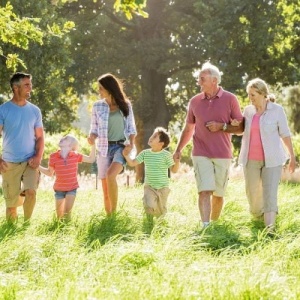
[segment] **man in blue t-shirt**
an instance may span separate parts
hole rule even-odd
[[[38,168],[41,162],[44,149],[44,133],[41,112],[39,108],[28,101],[32,88],[31,75],[18,72],[11,77],[10,83],[13,93],[13,98],[0,106],[0,131],[3,135],[2,157],[0,159],[0,170],[2,177],[3,194],[6,202],[6,219],[14,222],[17,218],[17,207],[22,205],[24,212],[24,221],[28,221],[32,214],[36,200],[36,191],[38,186],[39,176]]]

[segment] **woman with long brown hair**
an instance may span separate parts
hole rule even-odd
[[[109,215],[116,212],[118,197],[117,175],[122,172],[126,162],[122,154],[123,149],[125,144],[132,148],[134,147],[134,141],[136,133],[136,127],[131,103],[124,92],[122,81],[113,75],[108,73],[101,76],[98,79],[99,92],[101,99],[95,102],[92,110],[91,127],[88,139],[89,143],[94,144],[96,138],[98,177],[101,181],[104,198],[104,205],[106,213]]]

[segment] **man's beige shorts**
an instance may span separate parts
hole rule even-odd
[[[161,216],[167,213],[167,209],[166,205],[168,196],[170,192],[170,188],[166,187],[159,189],[155,189],[145,184],[144,189],[144,193],[143,202],[146,213],[150,214],[154,216]]]
[[[4,198],[6,202],[6,207],[15,207],[19,206],[23,204],[24,197],[19,196],[21,193],[28,189],[37,190],[38,187],[40,174],[38,169],[34,169],[28,166],[27,162],[18,163],[14,163],[6,162],[8,167],[6,172],[2,172],[2,182],[3,192]]]
[[[231,163],[231,159],[211,159],[206,157],[200,156],[194,156],[192,157],[194,169],[198,192],[207,191],[212,191],[214,196],[223,197],[225,193],[228,181],[229,170]]]

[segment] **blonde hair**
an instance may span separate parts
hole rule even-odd
[[[256,78],[249,81],[246,88],[247,93],[249,93],[249,89],[253,87],[256,91],[258,93],[264,96],[265,96],[266,99],[272,102],[275,102],[275,95],[270,93],[269,90],[267,83],[263,80],[259,78]]]
[[[61,150],[61,156],[65,159],[68,155],[70,151],[72,151],[76,150],[77,146],[78,146],[79,142],[76,137],[70,134],[67,135],[61,138],[59,142],[59,146]]]

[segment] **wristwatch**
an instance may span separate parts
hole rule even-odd
[[[227,127],[227,123],[224,123],[223,127],[222,128],[223,131],[226,131]]]

